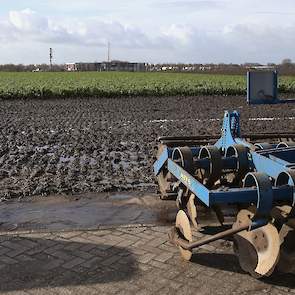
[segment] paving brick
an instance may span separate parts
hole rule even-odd
[[[83,251],[88,252],[95,248],[97,248],[97,245],[95,244],[85,244],[81,246],[80,245],[80,250]]]
[[[169,259],[173,257],[173,254],[169,252],[165,252],[161,254],[156,256],[156,257],[153,259],[158,261],[161,262],[165,262]]]
[[[147,244],[143,245],[142,244],[141,249],[142,249],[148,252],[153,253],[159,255],[165,252],[157,247],[156,247],[149,245],[145,245]]]
[[[143,255],[147,252],[141,249],[133,248],[130,250],[133,254],[138,255]]]
[[[155,256],[155,254],[147,253],[143,255],[138,257],[138,262],[143,263],[147,263],[152,260]]]
[[[5,254],[10,251],[11,251],[11,249],[6,247],[0,246],[0,256]]]
[[[26,251],[26,254],[29,255],[34,255],[40,253],[44,253],[46,249],[50,248],[47,246],[38,246],[34,248],[33,248],[28,251]]]
[[[150,246],[157,247],[162,244],[165,244],[163,243],[167,242],[167,238],[166,236],[164,237],[159,237],[154,239],[147,244]]]
[[[88,240],[88,242],[92,242],[93,244],[93,242],[97,244],[105,243],[105,241],[106,241],[104,237],[99,236],[92,234],[85,234],[84,236],[83,234],[81,238],[84,239],[84,242]]]
[[[108,266],[109,266],[121,259],[121,257],[117,255],[113,255],[115,256],[112,256],[106,259],[101,261],[101,265]]]
[[[116,245],[119,247],[127,247],[133,245],[135,242],[132,240],[125,240]]]
[[[17,250],[17,251],[26,249],[27,248],[21,245],[16,241],[14,241],[8,240],[10,241],[6,241],[1,244],[2,247],[4,247],[8,248],[12,250]]]
[[[64,261],[60,259],[53,259],[53,260],[49,262],[42,265],[42,268],[46,270],[52,270],[62,265],[63,263],[64,265]]]
[[[110,232],[112,233],[110,234],[117,236],[122,236],[123,234],[124,233],[118,230],[114,230]]]
[[[94,256],[94,255],[84,251],[78,250],[76,250],[72,252],[72,256],[73,255],[77,257],[79,257],[85,260],[90,259]]]
[[[18,241],[18,245],[19,244],[28,249],[33,248],[39,245],[38,244],[37,242],[34,242],[28,239],[21,239]]]
[[[49,254],[56,253],[56,252],[65,248],[65,245],[63,243],[59,243],[51,247],[45,249],[44,252],[44,253]]]
[[[67,269],[71,269],[75,267],[80,264],[84,263],[86,261],[83,259],[79,258],[75,258],[62,265],[62,267]]]
[[[179,253],[179,249],[177,247],[173,246],[169,243],[169,244],[167,243],[166,243],[159,245],[159,247],[158,248],[166,252],[177,253]]]
[[[32,258],[34,257],[24,254],[20,254],[22,255],[17,256],[15,259],[20,262],[27,262],[35,260]]]
[[[170,266],[166,264],[159,262],[160,261],[151,260],[149,263],[149,265],[162,269],[168,269]]]
[[[77,232],[70,232],[58,233],[58,236],[65,239],[69,239],[69,240],[73,238],[81,235],[82,234],[84,233],[79,231]]]
[[[145,232],[142,232],[136,235],[136,236],[143,239],[147,240],[151,240],[154,239],[154,236]]]
[[[15,264],[18,262],[17,260],[6,256],[2,256],[1,255],[0,260],[1,263],[10,265]]]
[[[128,233],[124,233],[121,237],[124,241],[128,240],[133,241],[135,242],[140,240],[141,238],[137,235],[139,234],[133,235]]]
[[[70,261],[74,259],[75,259],[75,257],[63,251],[59,250],[53,253],[51,253],[51,255],[65,261]]]
[[[142,226],[138,227],[125,227],[117,229],[128,234],[136,235],[137,234],[141,232],[146,231],[146,227]]]
[[[167,242],[167,233],[171,227],[162,227],[153,227],[117,228],[104,230],[62,233],[38,234],[22,234],[15,237],[1,237],[0,242],[0,292],[7,294],[120,294],[186,294],[235,294],[239,295],[268,293],[269,294],[288,294],[294,290],[294,278],[289,276],[281,276],[279,280],[269,278],[267,282],[256,280],[241,271],[237,259],[231,258],[232,253],[231,244],[216,243],[198,250],[193,263],[182,261],[176,247]],[[211,264],[213,258],[206,260],[206,255],[216,255],[217,263]],[[30,270],[26,274],[23,270]]]
[[[107,236],[112,234],[112,230],[108,230],[100,229],[102,230],[93,231],[92,230],[91,235],[102,236]]]
[[[26,248],[22,248],[24,249],[21,249],[10,251],[6,253],[7,256],[12,258],[21,254],[26,251]]]
[[[81,266],[85,267],[86,268],[97,268],[99,266],[102,259],[101,257],[94,257],[91,259],[87,260],[87,261],[82,263]]]

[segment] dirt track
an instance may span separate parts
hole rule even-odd
[[[27,101],[1,101],[0,112],[1,133],[0,138],[0,198],[57,193],[75,193],[99,191],[138,189],[154,189],[154,184],[151,169],[153,153],[156,146],[156,137],[164,135],[183,135],[216,134],[220,130],[223,111],[236,109],[242,113],[242,132],[295,131],[295,104],[277,105],[247,106],[244,98],[234,97],[197,97],[191,98],[145,98],[52,100],[42,101],[35,100]]]

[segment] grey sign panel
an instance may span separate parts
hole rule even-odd
[[[263,104],[276,103],[277,99],[277,71],[249,71],[247,74],[247,100],[249,104]]]

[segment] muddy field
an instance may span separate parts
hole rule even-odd
[[[138,189],[151,191],[155,190],[152,168],[153,155],[157,144],[156,138],[163,135],[191,135],[219,133],[224,110],[239,110],[241,114],[243,132],[256,132],[295,131],[295,104],[252,106],[247,106],[244,97],[203,97],[181,98],[143,98],[104,99],[87,99],[8,101],[1,101],[0,112],[1,133],[0,138],[0,199],[33,195],[62,194],[75,194],[85,192],[117,191]]]

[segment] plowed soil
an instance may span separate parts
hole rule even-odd
[[[220,130],[224,110],[238,110],[241,114],[242,132],[286,132],[295,131],[295,104],[247,106],[244,97],[229,97],[140,98],[104,99],[31,100],[1,101],[0,110],[0,199],[33,195],[38,195],[129,190],[154,190],[155,186],[152,171],[153,156],[157,143],[157,137],[165,135],[184,135],[217,134]]]

